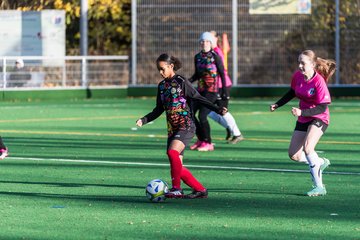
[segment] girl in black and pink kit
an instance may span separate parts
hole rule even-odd
[[[206,198],[208,195],[207,189],[198,181],[186,167],[184,167],[182,161],[185,147],[187,146],[195,134],[195,125],[193,120],[192,101],[198,102],[205,105],[210,109],[222,115],[227,112],[227,108],[220,108],[201,96],[193,87],[190,82],[183,77],[174,73],[181,68],[181,64],[178,59],[167,54],[161,54],[156,61],[158,70],[164,79],[158,84],[158,88],[156,105],[152,112],[137,120],[136,125],[140,127],[145,124],[156,119],[165,111],[166,115],[168,130],[167,153],[170,163],[172,183],[172,187],[165,196],[169,198]],[[186,184],[193,189],[192,194],[184,195],[181,185],[181,180]]]
[[[291,112],[297,119],[296,125],[292,136],[288,152],[290,158],[295,161],[305,163],[309,165],[312,178],[314,185],[313,189],[306,193],[309,196],[322,196],[327,194],[326,190],[322,180],[322,171],[331,163],[328,159],[319,157],[315,149],[318,142],[326,130],[330,121],[330,117],[328,105],[331,103],[331,97],[327,85],[328,80],[333,74],[336,68],[336,64],[333,60],[318,58],[312,50],[305,50],[298,56],[299,68],[293,75],[290,90],[278,101],[274,104],[270,105],[270,111],[274,111],[288,102],[296,96],[299,100],[299,107],[293,107]]]
[[[200,39],[201,51],[195,55],[194,60],[195,68],[195,72],[189,81],[193,82],[198,81],[198,89],[199,93],[214,104],[218,98],[223,99],[227,99],[228,97],[226,89],[225,75],[225,71],[222,59],[213,51],[212,46],[215,42],[213,35],[209,32],[205,32],[201,34]],[[196,143],[190,147],[191,150],[206,151],[213,151],[214,147],[212,143],[210,127],[207,117],[211,110],[202,104],[195,104],[194,109],[195,116],[198,112],[198,118],[195,118],[196,132],[198,139]],[[221,96],[219,96],[219,92],[217,80],[222,81],[222,87]]]

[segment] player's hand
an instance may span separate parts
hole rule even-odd
[[[224,107],[222,107],[219,112],[220,114],[220,115],[224,116],[228,111],[228,109]]]
[[[275,111],[278,107],[278,105],[277,104],[274,104],[270,105],[270,110],[271,112]]]
[[[141,119],[139,119],[136,121],[136,125],[139,127],[142,127],[143,123]]]
[[[301,110],[301,109],[293,107],[291,111],[294,116],[301,116],[302,111]]]

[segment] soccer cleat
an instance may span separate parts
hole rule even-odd
[[[321,172],[322,172],[330,165],[330,161],[326,158],[323,158],[324,162],[320,167]]]
[[[238,135],[240,136],[233,136],[233,138],[227,142],[230,144],[235,144],[243,140],[244,140],[244,139],[243,135]]]
[[[201,145],[203,142],[199,140],[197,140],[197,142],[191,146],[190,145],[190,150],[194,150],[198,148],[200,145],[201,147]]]
[[[2,160],[6,158],[9,154],[8,149],[6,148],[4,149],[0,149],[0,160]]]
[[[196,149],[199,151],[214,151],[214,145],[210,143],[204,142]]]
[[[206,188],[204,191],[195,191],[195,190],[191,193],[184,196],[184,198],[190,199],[201,198],[207,198],[208,196],[208,192]]]
[[[315,187],[310,191],[306,193],[306,195],[311,197],[314,196],[322,196],[326,195],[327,191],[326,193],[325,185],[324,187],[317,187],[319,186]]]
[[[232,140],[231,139],[231,132],[229,128],[226,128],[226,132],[227,132],[225,140],[228,141]]]
[[[165,193],[165,197],[168,198],[183,198],[184,196],[183,190],[181,189],[172,188],[168,191],[170,192]]]

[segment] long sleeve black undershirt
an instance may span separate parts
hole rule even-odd
[[[294,98],[296,95],[295,96],[295,92],[291,87],[290,90],[280,99],[275,103],[275,104],[279,105],[276,107],[280,107],[284,105]]]
[[[322,113],[326,111],[327,107],[327,104],[320,104],[315,107],[310,109],[305,109],[301,110],[301,116],[308,117],[310,116],[314,116]]]
[[[301,112],[301,116],[307,117],[312,116],[314,116],[322,113],[326,111],[327,107],[327,104],[323,103],[325,104],[320,104],[313,108],[309,109],[302,109]],[[295,96],[295,92],[291,87],[290,89],[281,99],[276,102],[278,108],[284,105],[294,98],[296,95]]]

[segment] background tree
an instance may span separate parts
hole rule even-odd
[[[287,56],[297,56],[299,49],[315,49],[318,56],[335,59],[335,33],[336,29],[335,22],[335,1],[331,0],[320,0],[322,1],[317,1],[315,6],[312,10],[311,18],[307,19],[305,15],[303,20],[309,23],[299,28],[298,31],[294,31],[288,36],[284,45]],[[341,83],[353,84],[357,84],[360,78],[360,65],[358,60],[360,57],[360,50],[358,46],[360,23],[359,19],[360,15],[360,0],[350,0],[348,1],[340,1],[340,11],[339,15],[340,29],[340,63],[337,67],[341,74]],[[335,76],[330,81],[335,84]]]

